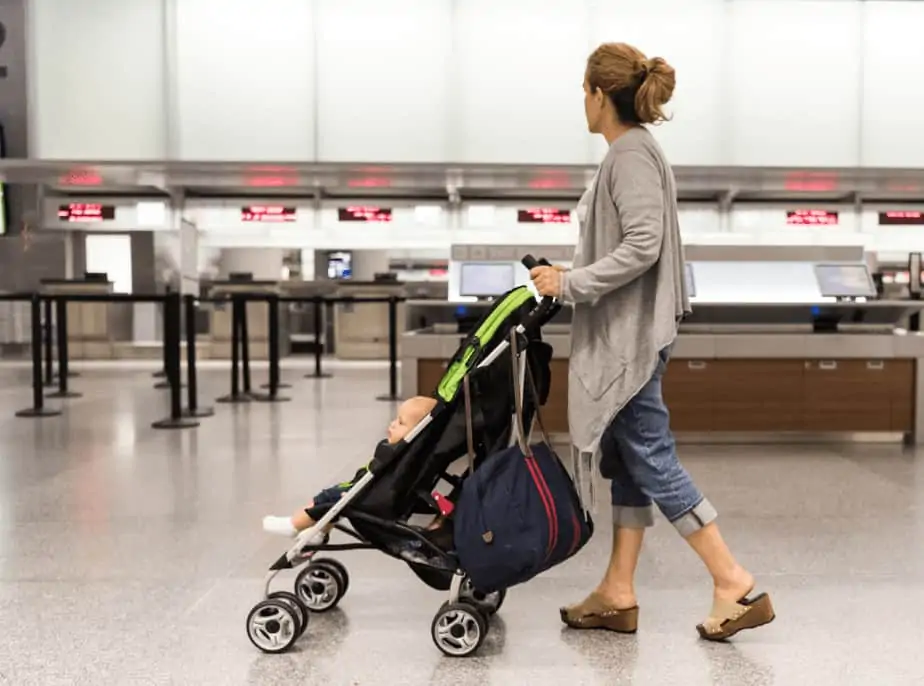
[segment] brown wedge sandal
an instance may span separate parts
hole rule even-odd
[[[751,599],[746,596],[737,602],[715,599],[708,618],[696,627],[702,639],[714,641],[723,641],[743,630],[758,628],[772,622],[775,618],[775,613],[769,595],[764,592]]]
[[[571,628],[584,630],[595,629],[602,629],[620,633],[632,634],[637,631],[639,610],[638,606],[626,609],[618,609],[611,606],[598,593],[593,592],[582,602],[560,609],[561,621]]]

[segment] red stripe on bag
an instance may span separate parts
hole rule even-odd
[[[572,545],[568,553],[568,557],[574,554],[580,541],[580,525],[576,515],[573,511],[572,513],[572,522],[574,534],[573,539]]]
[[[547,559],[552,553],[557,545],[558,539],[558,526],[557,513],[552,495],[539,465],[534,457],[530,456],[525,458],[537,488],[546,510],[549,521],[550,532],[549,543],[546,554]]]
[[[554,518],[552,512],[551,506],[543,489],[541,483],[541,476],[537,473],[538,469],[533,460],[529,457],[525,457],[524,460],[528,470],[535,485],[541,501],[546,512],[549,528],[549,541],[546,552],[546,560],[552,549],[552,544],[554,537]]]

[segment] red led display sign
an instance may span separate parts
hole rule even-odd
[[[837,225],[839,220],[839,212],[822,210],[794,210],[786,212],[786,223],[790,225]]]
[[[878,216],[878,222],[880,226],[895,225],[924,225],[924,212],[920,211],[904,210],[899,211],[892,211],[880,212]]]
[[[338,209],[338,217],[340,222],[392,222],[392,208],[386,208],[367,206],[351,206]]]
[[[296,208],[287,206],[265,205],[257,205],[253,206],[246,206],[241,208],[241,221],[246,222],[260,222],[277,223],[292,222],[296,220]]]
[[[571,211],[566,209],[548,208],[530,208],[518,210],[518,223],[571,223]]]
[[[60,205],[57,214],[59,220],[70,222],[92,222],[114,220],[115,216],[115,206],[95,203],[71,203],[64,205]]]

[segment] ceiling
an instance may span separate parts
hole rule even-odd
[[[0,180],[10,183],[35,184],[51,195],[164,195],[176,192],[187,196],[242,197],[398,197],[458,199],[578,197],[591,180],[594,170],[592,166],[538,165],[291,163],[213,162],[168,162],[13,160],[0,160]],[[808,198],[838,202],[881,201],[924,202],[924,169],[832,169],[675,166],[674,170],[680,199],[733,202],[794,200]]]

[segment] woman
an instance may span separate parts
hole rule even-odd
[[[653,526],[653,504],[657,506],[705,563],[714,583],[712,610],[697,629],[703,639],[724,640],[744,629],[756,628],[772,621],[775,615],[768,594],[749,597],[755,587],[754,577],[735,560],[719,533],[715,511],[679,462],[660,385],[681,318],[689,312],[674,178],[662,150],[644,125],[666,120],[662,108],[670,99],[675,85],[674,70],[661,58],[648,59],[634,47],[620,43],[601,45],[589,58],[584,79],[585,111],[590,131],[604,136],[610,146],[593,182],[579,203],[580,236],[571,270],[539,266],[530,272],[539,294],[555,296],[573,304],[572,347],[569,370],[569,420],[572,443],[583,452],[600,453],[601,473],[611,480],[614,532],[611,558],[602,582],[585,600],[561,610],[562,621],[576,629],[604,628],[629,634],[637,630],[639,613],[633,579],[646,527]]]

